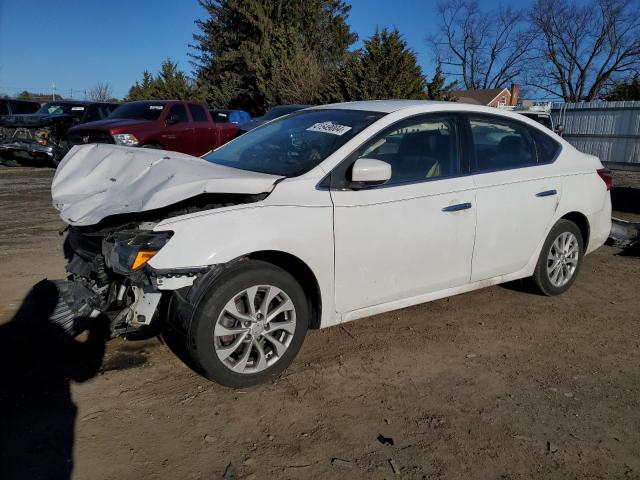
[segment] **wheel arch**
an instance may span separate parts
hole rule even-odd
[[[322,312],[322,300],[320,288],[317,278],[310,267],[302,260],[296,256],[286,252],[275,250],[261,250],[243,256],[242,258],[247,258],[267,262],[279,267],[291,274],[301,285],[309,302],[311,316],[309,328],[316,329],[320,328]]]
[[[590,227],[589,222],[586,216],[581,213],[576,211],[572,211],[562,216],[561,219],[569,220],[575,224],[578,228],[582,236],[583,242],[583,249],[586,253],[588,247],[590,232]]]

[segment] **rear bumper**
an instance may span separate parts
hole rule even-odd
[[[589,242],[585,252],[587,255],[603,245],[609,237],[611,230],[611,216],[612,210],[610,194],[607,192],[605,204],[601,210],[590,215],[587,216],[590,228]]]

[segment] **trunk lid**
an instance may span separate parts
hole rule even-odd
[[[72,225],[94,225],[110,215],[147,211],[165,207],[204,193],[258,194],[271,192],[277,181],[283,177],[236,169],[211,163],[196,157],[174,152],[99,144],[74,146],[60,164],[53,179],[52,188],[53,204],[64,221]]]

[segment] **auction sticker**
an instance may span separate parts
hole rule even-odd
[[[165,107],[162,105],[150,105],[149,108],[151,110],[161,110]]]
[[[85,107],[81,107],[75,106],[70,109],[73,111],[82,111],[86,108]]]
[[[330,121],[325,122],[317,123],[307,128],[306,130],[316,132],[327,133],[340,136],[351,130],[352,127],[336,124]]]

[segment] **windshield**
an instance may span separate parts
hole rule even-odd
[[[293,112],[306,108],[306,106],[290,105],[280,106],[274,107],[267,112],[262,118],[262,119],[266,121],[275,119]]]
[[[49,102],[42,106],[36,113],[40,114],[55,115],[61,115],[66,114],[73,115],[77,117],[81,117],[86,109],[86,105],[80,105],[71,103]]]
[[[108,118],[130,119],[145,120],[157,120],[160,116],[166,103],[160,102],[133,102],[124,104],[115,109],[109,116]]]
[[[240,169],[290,177],[301,175],[314,167],[365,128],[383,116],[381,113],[347,110],[320,109],[299,112],[254,129],[203,157],[206,161]]]

